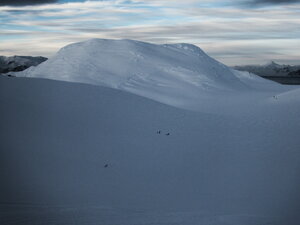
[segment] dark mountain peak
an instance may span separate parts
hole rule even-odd
[[[276,63],[275,61],[271,61],[271,62],[265,65],[251,65],[239,66],[235,66],[234,69],[242,71],[247,71],[251,73],[253,73],[260,76],[299,76],[300,65],[296,66],[281,64]]]
[[[21,71],[26,69],[32,66],[36,66],[43,62],[47,60],[47,58],[40,56],[35,57],[31,56],[20,56],[14,55],[16,56],[9,56],[11,57],[4,56],[0,56],[0,73],[4,73]]]

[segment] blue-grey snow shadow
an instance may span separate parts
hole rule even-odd
[[[248,215],[274,217],[270,224],[279,224],[283,221],[287,224],[297,224],[299,208],[299,176],[300,158],[298,133],[300,129],[295,117],[284,114],[284,109],[277,114],[260,114],[255,121],[248,115],[241,117],[219,116],[186,111],[167,106],[144,98],[107,88],[45,80],[0,77],[0,99],[1,103],[0,120],[0,182],[0,202],[2,208],[0,218],[10,221],[11,217],[17,218],[12,212],[6,213],[9,205],[67,205],[71,206],[94,205],[105,208],[147,211],[177,212],[200,211],[212,212],[217,215]],[[25,213],[27,220],[21,219],[13,224],[34,224],[33,220],[41,221],[44,214],[37,214],[30,223],[30,214]],[[71,221],[64,219],[61,213],[61,221]],[[76,219],[68,223],[76,223]]]

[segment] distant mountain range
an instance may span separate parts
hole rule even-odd
[[[14,56],[8,57],[4,56],[0,56],[0,73],[4,73],[13,72],[22,71],[32,66],[36,66],[41,63],[47,60],[47,58],[39,56],[40,57],[24,56]]]
[[[300,65],[293,66],[289,65],[282,65],[278,64],[273,61],[272,62],[266,65],[252,65],[238,66],[232,67],[235,69],[241,71],[247,71],[251,73],[253,73],[260,76],[283,76],[300,77]]]
[[[276,76],[281,77],[300,77],[300,65],[281,65],[273,61],[271,63],[264,65],[254,65],[234,66],[233,69],[240,71],[246,71],[264,77],[269,77],[267,76],[274,77]],[[43,62],[48,58],[40,56],[36,57],[30,56],[14,56],[8,57],[4,56],[0,56],[0,74],[11,72],[15,72],[22,71],[32,66],[36,66]]]

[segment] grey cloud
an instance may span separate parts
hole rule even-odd
[[[54,3],[59,1],[57,0],[1,0],[0,2],[0,6],[18,6],[33,5],[49,3]]]
[[[276,3],[274,4],[279,3],[289,3],[300,2],[300,0],[256,0],[253,2],[262,3]]]
[[[247,0],[246,3],[247,4],[257,6],[262,5],[266,5],[283,4],[287,4],[300,3],[300,0]]]
[[[204,8],[198,7],[179,7],[169,8],[167,0],[152,1],[155,2],[163,2],[163,18],[158,24],[157,22],[162,12],[151,8],[128,8],[120,11],[119,5],[110,5],[108,0],[104,6],[99,0],[99,5],[89,2],[81,6],[76,4],[71,7],[66,7],[62,4],[54,4],[50,6],[26,7],[9,7],[1,9],[0,21],[9,28],[11,24],[17,24],[18,28],[12,27],[0,32],[1,41],[0,46],[2,54],[19,54],[51,56],[58,49],[69,43],[85,40],[89,38],[123,38],[160,43],[187,42],[197,44],[214,57],[229,65],[240,63],[254,64],[273,59],[280,62],[284,60],[291,63],[299,62],[299,50],[298,46],[300,34],[298,15],[298,5],[291,7],[275,7],[270,10],[266,10],[260,6],[282,5],[279,3],[296,3],[300,1],[252,0],[238,0],[229,7]],[[173,19],[174,15],[180,17],[187,18],[186,22],[180,18],[176,21],[164,19],[169,15]],[[236,7],[239,3],[252,2],[252,6]],[[15,42],[13,38],[17,36],[23,41]],[[135,22],[138,14],[139,22]],[[185,0],[191,2],[196,0]],[[223,0],[213,0],[219,2]],[[100,9],[102,13],[99,15]]]

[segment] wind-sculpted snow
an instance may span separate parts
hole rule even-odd
[[[92,39],[87,41],[69,45],[63,48],[53,57],[46,62],[37,67],[15,74],[19,76],[33,77],[84,83],[103,86],[123,90],[161,102],[170,105],[191,109],[202,109],[201,101],[212,101],[212,98],[217,98],[223,95],[237,95],[237,93],[249,91],[253,90],[250,80],[246,83],[235,75],[239,72],[232,70],[208,56],[199,47],[189,44],[170,44],[158,45],[142,42],[130,40],[118,40]],[[255,82],[256,78],[252,78],[252,82]]]

